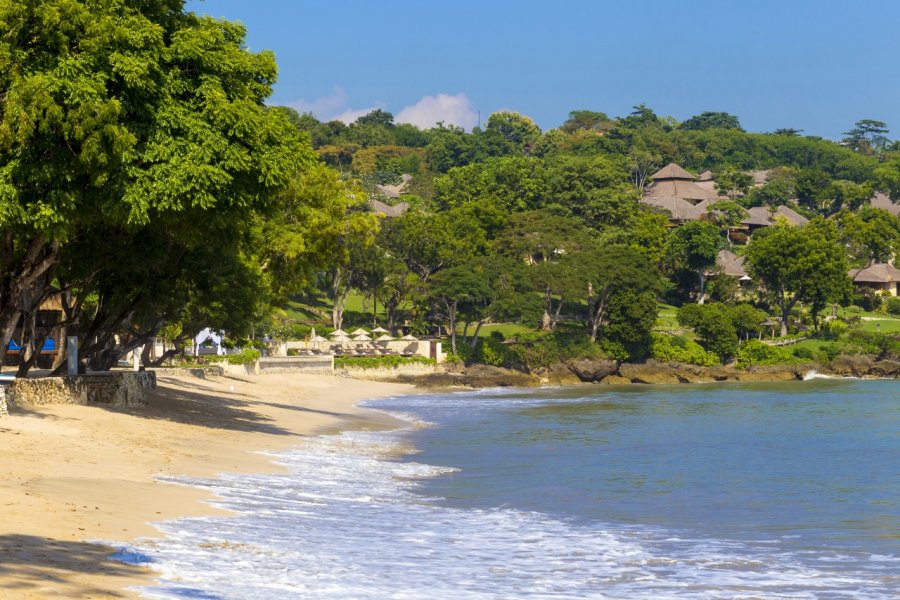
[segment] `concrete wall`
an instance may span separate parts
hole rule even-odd
[[[235,375],[259,375],[260,369],[259,360],[252,363],[235,365],[225,362],[221,363],[221,367],[226,374]]]
[[[17,406],[33,406],[51,404],[71,404],[84,405],[90,403],[95,403],[118,407],[129,407],[146,405],[145,391],[156,387],[156,374],[150,371],[134,372],[115,371],[74,376],[17,379],[6,388],[6,399],[9,404]]]
[[[291,372],[304,373],[319,373],[332,374],[334,371],[334,355],[312,355],[310,356],[270,357],[263,357],[259,359],[259,373]]]
[[[337,370],[335,374],[361,379],[380,381],[393,381],[404,375],[409,376],[430,374],[435,372],[436,368],[434,365],[430,365],[419,363],[411,363],[389,368],[374,368],[366,369],[355,367],[342,367]]]

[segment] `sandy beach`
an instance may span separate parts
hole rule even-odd
[[[258,451],[286,449],[302,437],[351,428],[386,428],[397,424],[388,416],[354,406],[359,400],[410,392],[411,386],[326,376],[272,374],[255,377],[226,376],[213,381],[187,376],[162,376],[146,407],[130,409],[64,405],[11,409],[9,416],[0,418],[0,446],[3,454],[0,471],[0,598],[136,598],[127,588],[154,581],[154,573],[148,569],[108,560],[113,548],[88,542],[92,540],[129,541],[138,537],[161,535],[152,523],[183,516],[215,514],[217,510],[204,501],[211,498],[201,490],[155,481],[158,475],[210,476],[226,472],[265,472],[279,469]]]

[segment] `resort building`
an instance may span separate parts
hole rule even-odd
[[[773,209],[767,206],[755,207],[748,209],[748,216],[740,222],[742,225],[746,226],[751,234],[755,230],[761,227],[766,227],[774,225],[778,220],[783,219],[789,224],[795,226],[801,226],[808,223],[808,219],[786,206],[783,205]]]
[[[702,185],[696,181],[696,177],[675,163],[671,163],[652,176],[652,182],[647,188],[642,199],[643,203],[669,212],[671,221],[676,224],[699,219],[707,212],[708,205],[718,199],[718,195],[714,188],[710,189],[709,185]]]
[[[719,274],[735,278],[742,282],[748,281],[751,279],[745,268],[745,259],[726,249],[718,251],[716,262],[716,266]]]
[[[55,363],[65,336],[65,329],[58,326],[63,320],[62,298],[58,293],[47,298],[41,305],[35,316],[33,327],[28,327],[32,337],[36,340],[40,340],[41,348],[30,348],[25,342],[25,323],[20,322],[17,326],[9,343],[4,363],[5,366],[16,366],[22,361],[34,357],[35,365],[39,368],[51,368]]]
[[[900,270],[889,263],[876,263],[861,269],[851,269],[848,274],[852,280],[855,287],[861,290],[872,290],[884,295],[898,296],[898,284],[900,284]]]
[[[900,217],[900,203],[896,203],[887,195],[882,192],[876,192],[868,203],[870,207],[886,210],[892,214],[892,215]]]
[[[392,218],[402,216],[408,209],[410,205],[406,202],[401,202],[393,206],[389,205],[371,197],[368,201],[373,212],[387,218]]]

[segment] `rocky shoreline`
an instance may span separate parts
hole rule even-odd
[[[623,363],[605,359],[582,359],[568,363],[561,363],[531,372],[479,364],[466,367],[459,366],[428,374],[399,376],[399,380],[415,384],[420,387],[433,388],[535,387],[543,385],[574,385],[588,383],[606,385],[703,383],[733,381],[738,382],[773,382],[803,380],[812,372],[836,377],[900,378],[900,360],[879,360],[873,355],[849,355],[838,357],[826,365],[811,363],[757,366],[741,369],[728,365],[706,367],[682,363],[668,363],[651,360],[639,364]]]

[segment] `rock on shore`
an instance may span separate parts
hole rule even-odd
[[[839,356],[826,366],[813,363],[755,366],[744,369],[723,365],[706,367],[682,363],[669,363],[652,360],[641,363],[619,363],[606,359],[584,359],[537,369],[533,373],[485,365],[458,366],[447,371],[400,379],[428,388],[458,387],[473,388],[496,387],[533,387],[541,385],[574,385],[580,383],[600,383],[608,385],[629,384],[659,384],[706,383],[724,381],[749,382],[773,382],[801,380],[811,371],[834,376],[894,378],[900,377],[900,361],[878,360],[872,355]]]

